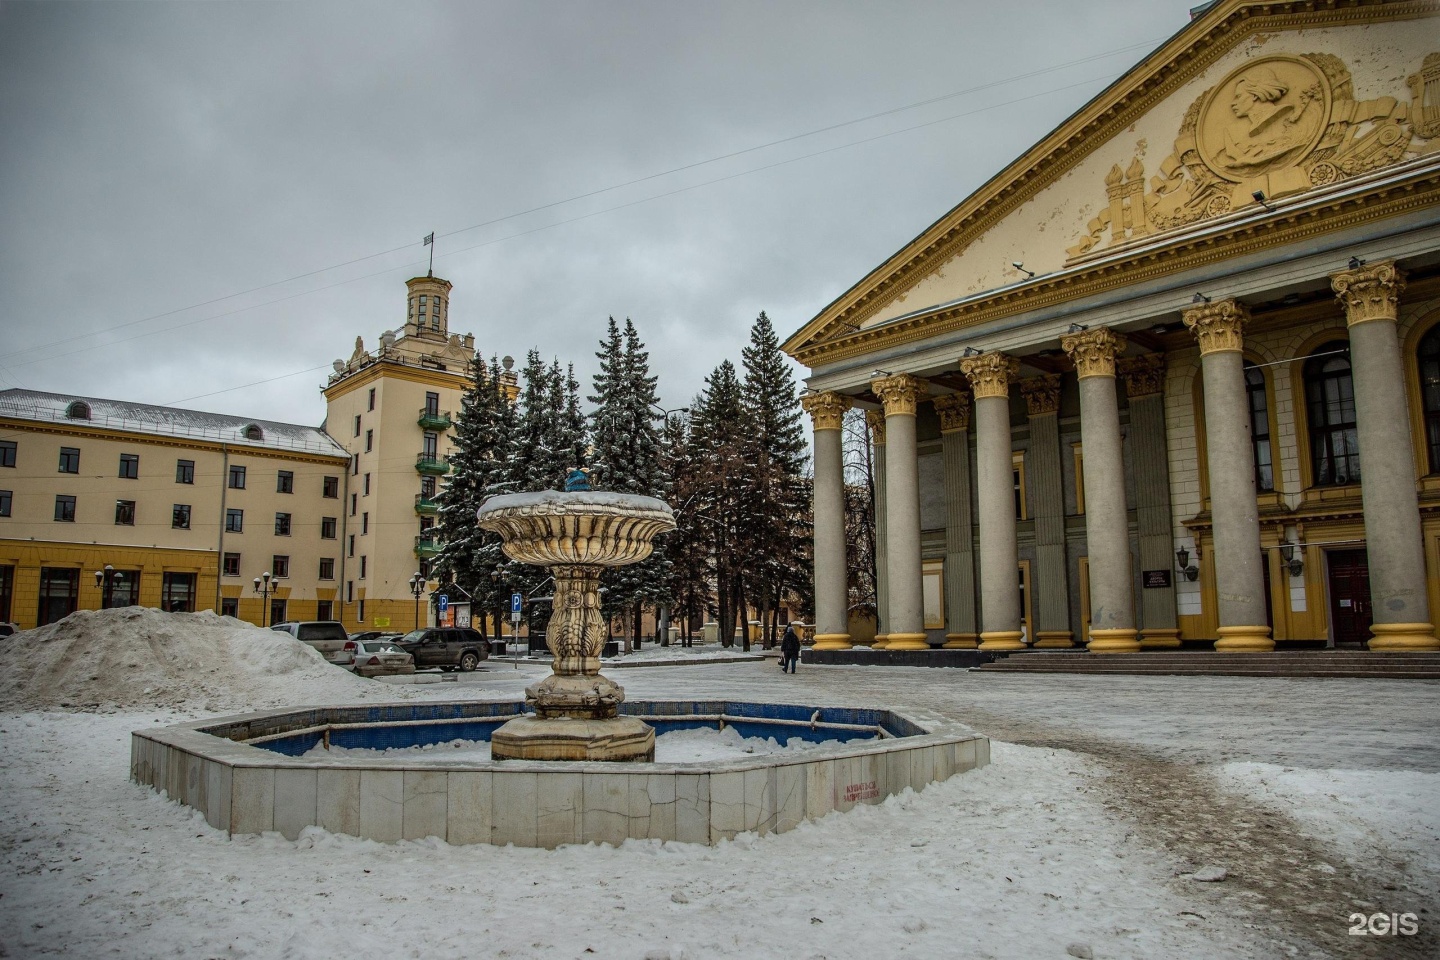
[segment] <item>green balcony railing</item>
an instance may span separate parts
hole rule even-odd
[[[428,534],[423,534],[415,537],[414,553],[418,559],[433,559],[440,551],[440,543],[434,535]]]
[[[438,454],[433,454],[423,452],[417,455],[415,467],[420,474],[435,475],[443,475],[449,472],[449,463],[440,458]]]
[[[420,408],[417,422],[423,428],[429,430],[445,430],[450,428],[453,422],[450,412],[446,411],[432,410],[428,408]]]
[[[433,499],[428,498],[423,494],[416,494],[414,504],[416,514],[424,516],[428,516],[437,515],[439,508],[438,503]]]

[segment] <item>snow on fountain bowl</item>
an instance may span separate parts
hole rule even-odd
[[[480,525],[499,534],[513,560],[550,567],[557,588],[546,640],[554,656],[552,676],[526,690],[526,703],[465,702],[324,707],[271,711],[132,733],[131,777],[203,813],[209,823],[232,834],[277,831],[294,840],[308,825],[380,841],[437,837],[453,844],[482,843],[538,846],[645,839],[714,843],[742,832],[785,832],[802,822],[927,785],[989,762],[989,740],[938,716],[906,711],[713,700],[626,702],[621,687],[598,673],[604,636],[597,583],[604,568],[638,562],[650,554],[654,537],[675,527],[669,506],[652,498],[591,491],[576,470],[564,492],[510,495],[488,499],[477,514]],[[728,727],[742,736],[812,744],[804,749],[687,763],[655,763],[655,732]],[[400,751],[458,741],[490,742],[489,761],[399,752],[355,754],[346,751]]]
[[[487,843],[551,848],[564,844],[650,839],[712,844],[744,832],[777,833],[857,804],[876,804],[908,788],[916,790],[989,762],[989,742],[963,725],[923,711],[697,700],[624,702],[618,712],[661,731],[731,727],[745,737],[810,740],[812,747],[724,760],[681,763],[523,760],[447,761],[396,754],[381,757],[323,756],[325,747],[388,749],[484,739],[526,709],[517,702],[457,702],[323,707],[268,711],[133,732],[131,778],[201,812],[212,826],[235,835],[276,831],[294,840],[307,825],[383,842],[436,837],[453,844]]]

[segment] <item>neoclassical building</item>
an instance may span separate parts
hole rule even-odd
[[[1432,612],[1440,603],[1440,4],[1427,0],[1279,3],[1219,0],[1068,120],[822,310],[784,345],[811,373],[803,402],[814,424],[817,647],[848,648],[840,420],[848,409],[865,408],[875,452],[880,580],[878,645],[895,649],[1073,647],[1104,653],[1205,643],[1233,652],[1328,644],[1439,650]]]

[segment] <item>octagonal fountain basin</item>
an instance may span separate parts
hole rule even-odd
[[[989,741],[963,725],[920,711],[705,700],[624,702],[620,713],[642,719],[660,734],[700,728],[730,728],[743,737],[772,738],[787,746],[784,751],[689,762],[606,763],[590,761],[476,760],[483,751],[403,751],[467,740],[480,747],[500,725],[525,713],[517,702],[463,702],[323,707],[268,711],[133,732],[131,778],[201,812],[211,825],[234,835],[276,831],[294,840],[307,825],[383,842],[438,837],[452,844],[486,843],[551,848],[564,844],[654,839],[712,844],[744,832],[779,832],[861,803],[875,804],[907,788],[916,790],[989,762]]]

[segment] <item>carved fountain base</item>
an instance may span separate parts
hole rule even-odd
[[[649,762],[654,760],[654,729],[636,718],[617,716],[618,704],[624,700],[623,688],[597,673],[564,676],[555,674],[526,691],[526,702],[537,711],[534,717],[519,717],[507,722],[492,734],[491,747],[493,759],[562,760],[587,760],[621,762]]]

